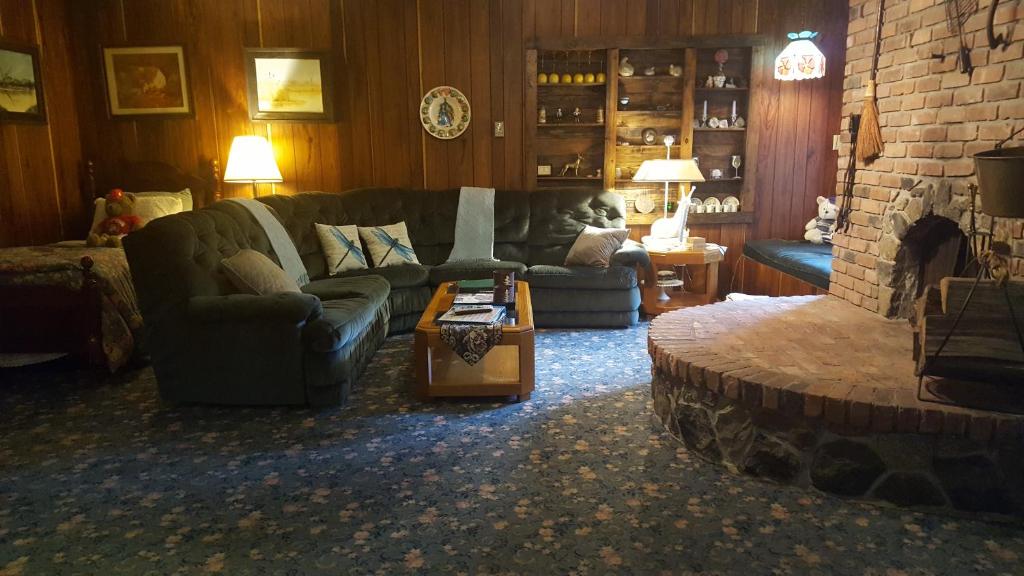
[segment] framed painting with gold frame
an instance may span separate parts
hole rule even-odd
[[[191,116],[193,112],[188,79],[184,47],[179,45],[155,46],[103,47],[104,69],[110,116],[115,117],[160,116]]]
[[[300,121],[333,121],[333,86],[329,56],[327,52],[295,48],[248,48],[246,52],[247,88],[249,113],[252,120]]]

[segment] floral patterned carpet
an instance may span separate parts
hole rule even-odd
[[[538,387],[531,402],[521,403],[455,401],[424,404],[411,400],[411,338],[392,338],[378,353],[347,408],[317,412],[295,409],[237,409],[168,405],[158,399],[151,370],[143,369],[97,383],[96,373],[49,368],[0,372],[0,574],[620,574],[1024,574],[1024,532],[1015,526],[874,507],[742,478],[696,459],[655,425],[650,413],[646,326],[617,331],[544,331],[537,338]]]

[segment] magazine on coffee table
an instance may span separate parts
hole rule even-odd
[[[483,324],[491,324],[499,321],[504,318],[506,311],[503,306],[459,305],[455,305],[437,319],[437,323]]]
[[[459,305],[489,305],[494,303],[494,295],[492,290],[488,292],[469,293],[459,292],[454,299],[454,304]]]

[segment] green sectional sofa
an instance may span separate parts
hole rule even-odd
[[[630,242],[614,255],[609,269],[562,266],[568,251],[584,226],[624,227],[625,201],[615,193],[572,190],[495,192],[495,261],[445,262],[453,246],[459,191],[427,191],[368,187],[338,194],[316,192],[258,198],[272,209],[292,237],[312,279],[301,294],[237,295],[220,268],[220,260],[248,247],[278,260],[264,231],[246,209],[235,202],[219,202],[206,208],[161,218],[125,238],[124,244],[146,327],[146,337],[161,395],[168,400],[230,404],[287,404],[332,405],[344,402],[352,385],[386,335],[412,330],[438,284],[454,279],[489,278],[494,270],[513,270],[530,283],[535,322],[539,327],[626,327],[638,322],[640,299],[637,270],[649,262],[642,246]],[[391,224],[404,220],[420,264],[360,270],[329,277],[313,223],[368,226]]]

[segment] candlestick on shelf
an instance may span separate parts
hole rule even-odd
[[[731,119],[731,123],[734,125],[736,121],[737,117],[737,109],[736,100],[733,100],[732,103]]]

